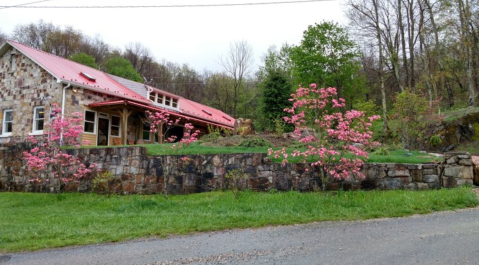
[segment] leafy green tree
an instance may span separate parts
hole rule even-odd
[[[424,133],[427,125],[425,116],[428,110],[428,102],[426,97],[414,93],[408,89],[398,94],[393,107],[393,122],[391,125],[392,129],[397,133],[402,143],[404,148],[423,148],[424,139]],[[428,119],[432,118],[429,115]]]
[[[105,61],[104,66],[107,73],[111,74],[128,79],[134,81],[138,82],[142,82],[143,81],[140,75],[134,68],[130,62],[130,61],[121,57],[116,56],[110,58]]]
[[[269,71],[263,81],[260,85],[261,91],[261,112],[264,123],[267,129],[273,129],[276,124],[278,119],[281,119],[284,115],[284,109],[292,106],[289,100],[292,90],[292,86],[289,80],[284,73],[279,70]]]
[[[304,33],[300,46],[293,46],[289,47],[290,59],[292,63],[292,72],[294,79],[294,83],[301,83],[308,86],[311,83],[315,83],[320,87],[336,87],[338,90],[338,96],[345,98],[347,102],[352,103],[361,95],[364,95],[365,86],[362,78],[359,78],[360,60],[359,62],[360,53],[354,41],[350,39],[345,29],[332,22],[322,22],[322,23],[309,26]]]
[[[68,59],[76,62],[93,68],[98,69],[98,66],[95,61],[95,58],[85,53],[78,53],[71,55]]]

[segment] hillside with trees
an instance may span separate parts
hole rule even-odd
[[[35,23],[19,25],[9,34],[0,30],[0,43],[8,38],[25,44],[125,78],[145,83],[219,109],[235,117],[252,118],[257,131],[287,131],[280,111],[290,105],[288,98],[300,84],[317,83],[319,87],[337,87],[338,96],[345,98],[347,103],[343,110],[358,109],[381,116],[381,120],[376,122],[377,137],[385,141],[390,139],[419,148],[427,143],[432,135],[421,135],[422,139],[411,140],[401,130],[400,124],[426,123],[415,128],[422,131],[432,123],[441,123],[441,114],[468,107],[472,112],[477,105],[479,86],[479,0],[348,0],[344,8],[349,22],[345,27],[333,22],[324,21],[308,26],[298,44],[281,44],[280,48],[276,48],[273,42],[270,49],[263,54],[260,69],[253,69],[253,50],[247,40],[231,42],[228,52],[217,55],[224,71],[198,71],[187,64],[156,59],[146,45],[139,42],[133,42],[120,49],[104,42],[100,36],[89,36],[72,27],[55,25],[41,20]],[[441,136],[441,130],[429,129],[433,134]],[[469,125],[479,130],[479,121]],[[409,103],[414,101],[421,105],[414,108]]]

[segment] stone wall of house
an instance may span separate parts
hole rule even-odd
[[[13,47],[0,57],[0,120],[2,120],[4,110],[13,110],[13,130],[10,138],[1,135],[3,125],[0,121],[0,143],[8,143],[23,142],[32,132],[34,108],[38,106],[44,106],[47,116],[50,111],[51,104],[56,103],[61,107],[63,88],[65,85],[57,82],[56,78]],[[89,104],[95,102],[106,101],[118,99],[118,97],[112,96],[83,89],[70,87],[66,92],[66,103],[65,114],[69,115],[74,112],[78,112],[83,113]]]
[[[110,185],[112,192],[123,194],[148,194],[161,193],[164,185],[164,176],[167,175],[167,187],[170,194],[185,194],[225,189],[232,180],[229,176],[236,176],[238,187],[258,191],[267,191],[273,189],[284,191],[288,190],[311,191],[320,190],[321,184],[317,169],[303,164],[285,164],[272,163],[264,154],[237,154],[191,155],[185,161],[184,156],[147,156],[145,147],[133,147],[76,149],[67,150],[70,154],[78,156],[88,163],[96,163],[101,170],[110,172],[115,176]],[[461,186],[467,184],[473,184],[473,169],[471,157],[468,153],[446,153],[444,162],[440,164],[394,164],[366,163],[362,171],[367,177],[363,179],[354,178],[340,182],[330,182],[327,189],[333,190],[341,188],[345,190],[356,189],[407,189],[414,190]],[[0,146],[0,191],[32,191],[51,192],[55,185],[33,183],[29,181],[28,172],[22,159],[22,151],[28,147],[23,145]],[[92,190],[92,179],[87,179],[79,183],[72,183],[63,188],[68,191],[88,192]],[[167,163],[163,163],[166,158]]]
[[[61,95],[62,85],[57,83],[54,77],[31,60],[15,49],[12,48],[0,57],[0,115],[3,116],[3,112],[10,109],[14,110],[13,115],[13,132],[14,138],[6,137],[1,137],[0,142],[10,142],[13,140],[20,141],[28,137],[32,130],[34,107],[39,106],[45,106],[47,110],[51,102],[61,102]],[[0,127],[4,126],[0,123]]]

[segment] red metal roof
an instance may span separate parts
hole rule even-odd
[[[181,110],[183,114],[187,114],[202,119],[210,120],[216,123],[224,124],[230,127],[234,127],[235,119],[231,117],[223,112],[217,109],[203,105],[193,101],[184,98],[180,98],[179,105]]]
[[[196,121],[204,123],[207,123],[222,127],[230,128],[231,127],[221,122],[212,121],[211,119],[205,119],[197,118],[167,109],[157,107],[126,100],[115,100],[113,101],[97,102],[89,104],[88,106],[93,107],[109,106],[120,105],[130,105],[139,107],[154,111],[160,111],[168,113],[172,116],[178,117],[183,119],[187,121]],[[234,119],[233,121],[233,127],[234,125]]]
[[[130,90],[114,80],[105,73],[96,69],[71,61],[61,57],[44,52],[10,40],[6,42],[14,47],[58,79],[64,82],[91,90],[124,98],[141,102],[149,102],[149,100]],[[81,74],[83,72],[96,79],[94,82]]]
[[[143,86],[143,84],[127,80],[122,83],[117,80],[123,78],[113,78],[109,75],[101,71],[66,59],[61,57],[44,52],[10,40],[2,48],[3,51],[7,44],[12,46],[21,52],[59,80],[65,83],[70,83],[74,86],[78,86],[101,93],[113,95],[128,101],[119,100],[124,104],[128,104],[133,105],[131,101],[142,102],[141,106],[146,107],[145,104],[153,110],[163,110],[163,108],[158,108],[147,98],[146,91],[142,94],[131,89],[127,85],[131,83]],[[173,111],[168,111],[175,115],[189,118],[193,117],[202,122],[208,122],[219,126],[234,127],[235,119],[221,111],[184,98],[167,92],[160,89],[149,86],[150,89],[156,90],[166,95],[170,95],[178,99],[180,111],[181,115]],[[118,101],[110,101],[106,102],[101,102],[90,104],[90,106],[116,105]],[[96,79],[93,82],[89,77]]]

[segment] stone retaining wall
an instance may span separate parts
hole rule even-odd
[[[185,194],[223,189],[227,188],[229,180],[225,177],[231,172],[244,173],[238,183],[239,188],[246,188],[257,191],[266,191],[274,189],[283,191],[287,190],[312,191],[319,190],[321,186],[321,180],[318,174],[318,169],[302,164],[288,164],[284,166],[270,161],[265,154],[227,154],[205,155],[189,155],[187,161],[183,161],[181,156],[154,157],[146,155],[146,147],[136,147],[73,149],[67,151],[89,163],[96,163],[101,170],[111,172],[114,176],[111,186],[113,192],[123,194],[152,194],[161,192],[164,184],[164,175],[168,171],[168,192],[174,194]],[[473,166],[470,155],[466,153],[446,153],[444,162],[439,164],[414,164],[366,163],[361,171],[366,175],[365,179],[350,179],[340,182],[333,182],[328,184],[328,189],[332,190],[340,188],[347,190],[352,189],[409,189],[413,190],[460,186],[467,184],[473,184]],[[28,173],[22,159],[22,152],[27,145],[0,146],[0,191],[31,191],[50,192],[54,190],[48,183],[38,184],[31,183],[27,177]],[[92,190],[92,180],[88,179],[78,183],[72,183],[63,188],[68,191],[88,192]],[[168,167],[164,167],[163,159],[167,160]]]

